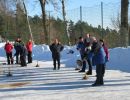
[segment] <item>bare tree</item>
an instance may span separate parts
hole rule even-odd
[[[30,23],[28,17],[26,6],[24,2],[24,0],[23,0],[23,4],[25,13],[26,15],[28,26],[30,34],[30,37],[34,44],[34,41],[31,28]]]
[[[114,28],[115,29],[118,31],[120,30],[121,25],[121,21],[120,12],[119,14],[118,12],[117,17],[115,17],[111,18],[112,25]]]
[[[69,45],[69,36],[67,32],[67,24],[66,15],[65,4],[65,0],[60,0],[60,1],[62,4],[62,14],[64,22],[65,28],[65,35],[68,41],[67,41]]]
[[[65,1],[64,0],[60,0],[62,4],[62,10],[63,20],[66,21],[66,17],[65,6]]]
[[[121,0],[121,26],[120,31],[121,29],[121,35],[123,39],[122,42],[126,47],[128,44],[128,12],[129,0]],[[129,37],[130,37],[130,36],[129,35]]]
[[[42,11],[42,15],[43,21],[42,19],[43,23],[44,33],[45,41],[48,45],[49,42],[48,35],[46,25],[46,11],[45,10],[47,9],[45,9],[47,1],[48,0],[39,0],[41,7]]]
[[[46,4],[51,3],[54,7],[55,9],[57,7],[57,3],[56,0],[39,0],[41,7],[42,11],[42,15],[43,21],[42,19],[44,31],[45,42],[48,44],[49,44],[49,37],[46,25],[46,11],[45,7],[46,9]]]

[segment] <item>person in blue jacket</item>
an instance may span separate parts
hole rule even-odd
[[[92,62],[93,66],[96,66],[96,80],[94,84],[91,85],[93,86],[97,86],[104,85],[103,78],[103,72],[102,72],[104,67],[105,61],[105,55],[106,57],[105,52],[103,48],[100,44],[96,39],[94,36],[92,39],[93,40],[91,54],[93,55],[92,58]]]
[[[82,65],[82,69],[78,72],[85,72],[86,68],[86,62],[87,62],[89,66],[88,67],[88,71],[85,73],[88,75],[92,75],[92,64],[91,59],[90,59],[87,57],[89,52],[90,52],[91,49],[90,40],[88,44],[88,42],[86,39],[87,39],[88,38],[83,39],[83,37],[79,37],[79,41],[77,46],[77,50],[79,50],[83,64]],[[87,41],[86,43],[85,41],[85,39]],[[88,33],[88,35],[89,35],[89,34]]]
[[[82,65],[82,69],[78,72],[85,72],[86,64],[86,60],[84,60],[85,50],[85,46],[83,37],[79,37],[79,40],[77,45],[77,49],[80,53],[81,59],[83,64]]]
[[[83,61],[85,50],[85,46],[83,37],[79,37],[79,40],[77,45],[77,49],[80,53],[81,58]]]

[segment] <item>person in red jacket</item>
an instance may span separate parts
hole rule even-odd
[[[13,64],[13,59],[12,55],[13,45],[8,41],[7,41],[4,47],[4,48],[6,52],[7,60],[8,64]]]
[[[32,63],[32,49],[33,45],[32,40],[29,40],[26,45],[26,46],[28,53],[28,63]]]

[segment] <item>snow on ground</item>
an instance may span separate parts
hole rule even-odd
[[[108,64],[107,63],[107,68],[106,73],[104,77],[105,85],[103,86],[96,87],[92,87],[91,84],[94,83],[95,79],[95,70],[93,70],[93,75],[91,76],[86,80],[82,80],[84,73],[79,73],[73,69],[76,65],[75,63],[76,59],[80,59],[80,58],[79,54],[74,45],[71,47],[65,46],[65,48],[61,55],[62,57],[62,62],[61,69],[56,71],[51,70],[53,69],[53,68],[51,56],[48,46],[44,45],[35,45],[33,48],[33,58],[34,60],[32,64],[28,64],[28,66],[26,67],[21,67],[18,65],[4,65],[0,64],[0,100],[111,100],[130,100],[130,70],[129,65],[130,65],[129,61],[130,57],[130,48],[120,48],[110,49],[110,60]],[[4,44],[0,44],[0,63],[2,63],[6,61],[5,57],[5,53],[3,47]],[[9,66],[11,69],[11,73],[14,75],[11,77],[7,77],[8,71]],[[68,50],[75,50],[74,54],[66,54],[70,51]],[[35,67],[38,59],[40,67]]]

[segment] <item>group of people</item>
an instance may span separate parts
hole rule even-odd
[[[87,35],[83,38],[84,37],[79,37],[79,40],[77,44],[77,49],[80,53],[82,62],[82,66],[81,69],[77,68],[75,69],[77,70],[81,70],[78,72],[85,72],[86,68],[86,63],[88,63],[88,72],[87,70],[86,75],[92,75],[92,66],[96,66],[96,80],[94,84],[92,84],[92,86],[96,86],[103,85],[104,84],[103,79],[103,78],[105,71],[105,65],[106,63],[109,59],[109,54],[108,49],[103,40],[102,39],[98,40],[97,41],[96,37],[89,36],[91,35],[89,34],[85,34]]]
[[[7,59],[7,63],[10,64],[14,64],[14,58],[16,55],[16,64],[20,64],[22,67],[27,66],[26,57],[27,55],[28,59],[28,63],[32,63],[32,48],[33,44],[31,40],[29,40],[26,44],[25,46],[24,42],[20,39],[22,38],[18,38],[14,41],[16,42],[13,44],[7,40],[5,45],[4,48],[6,53]],[[13,49],[15,49],[15,53],[13,56]]]
[[[22,67],[27,66],[26,57],[27,56],[28,63],[32,63],[32,50],[33,44],[32,40],[29,40],[26,44],[25,46],[24,42],[19,38],[18,37],[15,41],[15,43],[13,44],[7,40],[5,45],[4,48],[6,53],[7,59],[7,63],[10,64],[14,64],[14,58],[16,55],[16,64],[20,64]],[[53,43],[48,47],[50,47],[50,51],[52,52],[53,63],[54,67],[53,70],[60,69],[60,53],[64,48],[63,44],[62,46],[58,39],[54,39]],[[15,53],[13,56],[13,49],[15,49]]]
[[[96,66],[96,80],[94,84],[91,85],[94,86],[99,86],[104,84],[103,79],[105,71],[105,65],[106,63],[109,59],[109,54],[108,49],[103,40],[102,39],[98,40],[94,37],[90,36],[90,34],[86,34],[86,36],[84,37],[79,37],[79,39],[77,45],[77,49],[80,53],[81,56],[82,66],[80,69],[78,68],[75,69],[80,71],[78,72],[85,72],[87,63],[88,63],[88,72],[87,70],[86,75],[92,75],[92,66]],[[15,49],[16,53],[13,55],[16,56],[16,64],[19,64],[19,62],[20,61],[21,66],[27,66],[26,60],[26,56],[28,56],[28,63],[32,63],[32,48],[33,44],[31,40],[28,41],[26,45],[24,45],[24,44],[20,38],[18,38],[13,45],[8,41],[7,41],[5,45],[5,49],[7,57],[7,60],[8,64],[13,64],[14,60],[13,59],[12,52],[13,48]],[[64,48],[64,46],[60,43],[58,39],[54,39],[53,43],[49,46],[51,53],[52,51],[53,64],[54,68],[52,69],[55,70],[60,69],[60,57],[61,59],[60,53]],[[20,60],[19,60],[19,56],[20,56]]]
[[[105,44],[103,39],[97,40],[96,37],[89,36],[91,35],[89,34],[85,34],[87,35],[83,38],[84,37],[79,37],[79,39],[77,45],[77,49],[80,53],[82,63],[82,67],[80,69],[78,68],[75,69],[80,71],[78,72],[85,72],[87,63],[88,63],[88,72],[87,70],[86,75],[92,75],[92,66],[96,66],[96,80],[92,86],[97,86],[104,85],[103,76],[104,78],[105,70],[105,66],[107,61],[109,61],[109,54],[107,46]],[[60,53],[63,49],[64,48],[58,40],[59,39],[55,39],[53,43],[49,46],[52,53],[53,62],[54,68],[55,71],[56,69],[56,65],[59,71],[60,68]],[[56,63],[57,61],[57,65]]]

